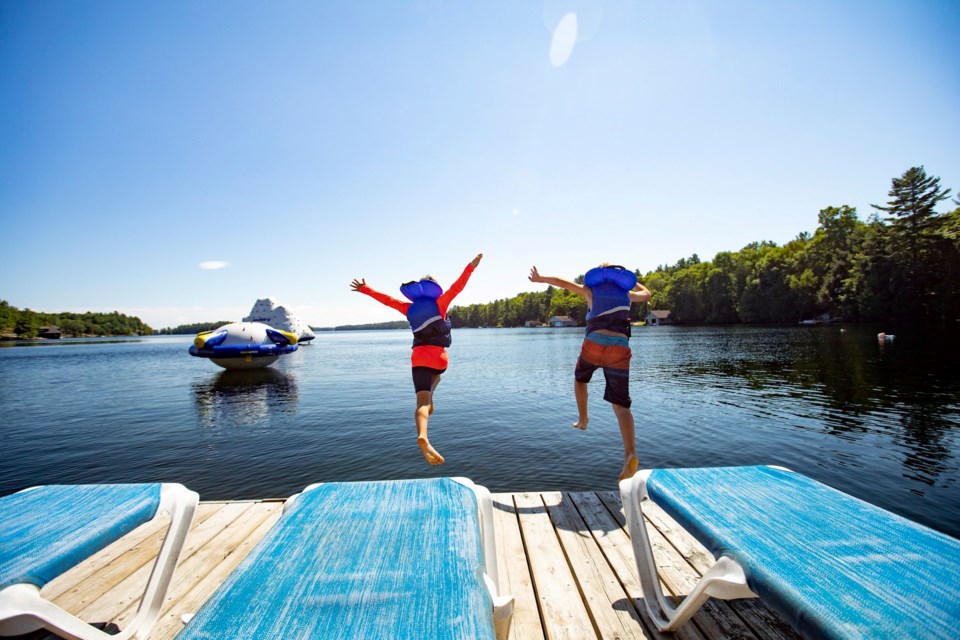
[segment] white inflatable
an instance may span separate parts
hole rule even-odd
[[[254,369],[271,365],[282,355],[295,351],[298,347],[298,337],[289,331],[280,330],[259,322],[240,322],[227,324],[215,330],[198,333],[193,344],[189,349],[190,355],[207,358],[225,369]]]
[[[291,333],[297,336],[300,343],[305,343],[315,338],[315,334],[307,323],[303,321],[291,311],[272,297],[267,297],[256,301],[249,315],[243,318],[243,322],[260,322]]]

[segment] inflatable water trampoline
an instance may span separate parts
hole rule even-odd
[[[215,330],[198,333],[188,352],[193,356],[207,358],[225,369],[252,369],[265,367],[274,363],[280,356],[298,350],[298,337],[291,332],[280,330],[259,322],[240,322],[224,325]]]

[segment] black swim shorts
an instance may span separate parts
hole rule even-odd
[[[415,390],[416,392],[425,391],[431,391],[433,386],[433,379],[435,375],[439,375],[445,372],[445,369],[437,369],[429,367],[415,366],[412,369],[412,374]]]

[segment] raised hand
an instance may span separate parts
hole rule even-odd
[[[365,279],[359,279],[361,280],[354,279],[350,286],[353,291],[359,291],[362,287],[366,286]]]

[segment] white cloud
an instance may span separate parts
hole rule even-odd
[[[199,268],[206,270],[217,270],[222,269],[228,266],[229,262],[219,261],[206,261],[199,264]]]

